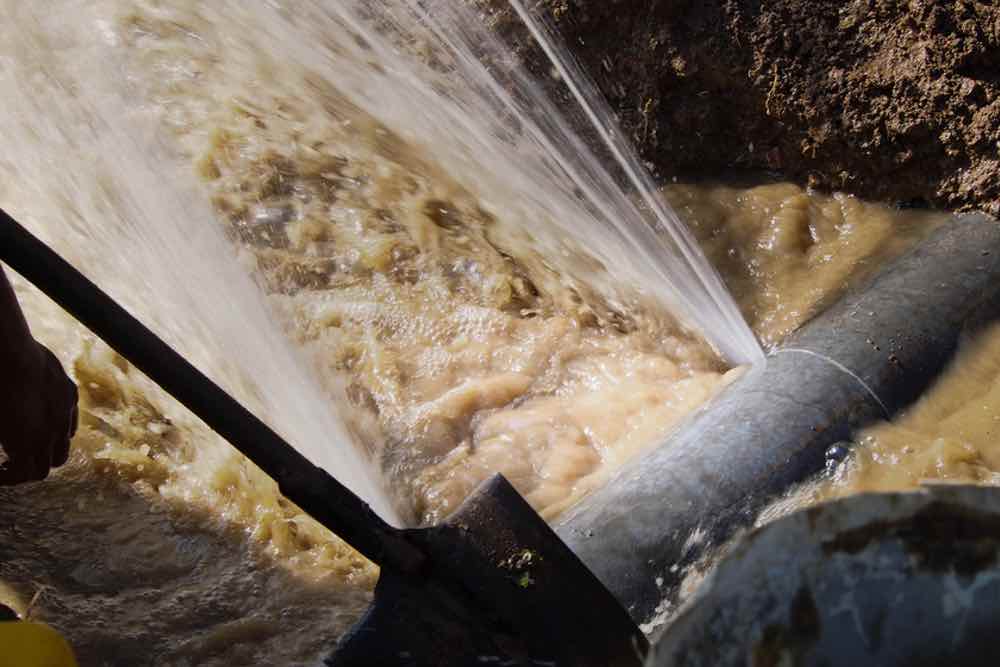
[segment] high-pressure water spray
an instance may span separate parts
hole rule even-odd
[[[425,529],[399,530],[385,523],[363,501],[326,472],[317,467],[12,218],[0,210],[0,259],[54,300],[202,420],[277,482],[282,494],[382,568],[372,607],[332,659],[330,665],[472,664],[482,657],[521,664],[561,664],[598,667],[638,665],[647,646],[643,635],[611,595],[502,476],[497,475],[477,489],[446,523]]]

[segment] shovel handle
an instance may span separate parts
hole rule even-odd
[[[0,209],[0,259],[42,291],[207,424],[212,429],[276,481],[282,494],[373,562],[404,572],[414,572],[424,560],[423,554],[404,537],[402,532],[387,524],[361,499],[326,472],[313,464],[277,434],[153,333],[88,279],[6,213]]]

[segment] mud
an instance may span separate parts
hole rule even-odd
[[[1000,115],[1000,9],[994,3],[963,0],[945,3],[922,0],[730,0],[718,3],[672,0],[598,2],[591,0],[541,0],[531,4],[544,10],[618,113],[623,127],[663,177],[714,176],[732,170],[772,170],[801,183],[910,205],[1000,212],[1000,163],[997,159]],[[544,63],[524,38],[505,3],[492,0],[476,1],[538,71]]]
[[[244,72],[209,50],[214,43],[181,21],[144,22],[126,12],[118,44],[135,51],[134,70],[153,82],[151,99],[163,112],[249,271],[257,276],[293,337],[346,393],[355,411],[353,425],[394,480],[413,521],[434,522],[449,512],[478,480],[503,469],[538,508],[551,517],[636,452],[655,443],[676,420],[710,396],[725,369],[693,338],[567,289],[535,255],[490,240],[497,223],[475,200],[384,128],[352,115],[354,132],[343,129],[348,110],[332,95],[279,65]],[[375,569],[281,498],[273,484],[109,351],[74,330],[37,296],[25,298],[33,323],[50,322],[38,335],[57,351],[82,387],[83,422],[71,464],[43,485],[4,490],[0,574],[26,608],[38,592],[33,614],[67,633],[87,663],[249,664],[307,662],[322,654],[363,608]],[[795,24],[800,42],[821,28],[825,7],[789,2],[771,10],[733,2],[717,7],[665,2],[653,5],[558,5],[557,20],[662,175],[717,177],[733,169],[778,169],[801,180],[899,200],[987,206],[985,185],[965,200],[945,190],[948,162],[923,153],[887,172],[891,158],[861,146],[864,123],[850,142],[816,131],[822,99],[805,112],[794,87],[824,61],[862,38],[783,52],[770,39]],[[841,195],[822,196],[791,184],[751,188],[674,185],[666,190],[724,274],[756,332],[771,344],[820,310],[860,275],[897,251],[934,220]]]

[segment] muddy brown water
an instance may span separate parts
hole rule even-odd
[[[605,480],[610,472],[666,436],[671,427],[733,377],[709,347],[651,304],[610,304],[584,283],[564,281],[531,245],[518,242],[440,167],[327,90],[266,67],[240,78],[217,53],[198,77],[152,77],[151,98],[163,106],[165,123],[200,179],[235,252],[266,293],[288,336],[315,362],[329,386],[346,399],[348,421],[388,479],[398,511],[414,524],[438,521],[491,472],[503,471],[542,515],[551,518]],[[365,607],[377,574],[373,566],[278,495],[274,484],[136,371],[22,282],[15,284],[36,335],[58,354],[81,388],[81,424],[70,463],[44,483],[0,490],[0,600],[66,633],[84,665],[307,664],[329,650]],[[752,187],[672,184],[663,189],[725,278],[760,340],[772,346],[885,260],[897,254],[943,218],[937,214],[900,210],[842,195],[821,195],[784,182]],[[968,427],[958,403],[997,414],[988,392],[965,383],[959,392],[944,379],[937,393],[951,401],[946,407],[917,407],[897,423],[874,429],[854,468],[833,483],[844,492],[895,474],[911,481],[953,470],[992,482],[987,419]],[[135,53],[135,72],[181,72],[193,33],[175,21],[154,21],[137,9],[110,26]],[[953,373],[996,380],[989,339],[960,360]],[[920,471],[905,474],[893,466],[910,455]]]
[[[58,352],[81,386],[82,423],[70,464],[44,483],[0,490],[3,533],[0,574],[13,605],[57,626],[70,637],[85,664],[135,664],[156,659],[167,664],[247,664],[264,659],[281,664],[305,663],[328,650],[367,604],[376,569],[281,499],[271,483],[112,352],[80,333],[55,307],[23,285],[17,287],[38,335]],[[493,316],[513,320],[512,331],[486,329],[470,362],[451,341],[438,352],[432,338],[409,337],[389,350],[396,355],[443,357],[464,372],[432,375],[433,389],[395,379],[394,392],[403,398],[390,415],[443,415],[470,423],[474,443],[450,432],[438,433],[431,451],[421,439],[383,445],[417,451],[398,479],[412,484],[401,497],[434,518],[465,495],[473,482],[493,470],[506,471],[540,510],[552,515],[628,458],[667,433],[671,423],[707,399],[725,379],[724,370],[695,343],[654,348],[642,334],[594,325],[589,330],[553,307],[553,312],[524,317],[530,335],[517,339],[518,317],[497,309]],[[731,258],[720,264],[761,337],[778,339],[848,284],[858,261],[875,263],[878,255],[897,252],[903,227],[915,236],[935,222],[935,216],[901,212],[851,199],[815,196],[784,183],[752,188],[673,186],[666,192],[703,238],[711,255]],[[519,362],[524,346],[543,361],[518,367],[545,376],[554,366],[569,378],[546,392],[527,380],[504,388],[495,404],[480,397],[499,391],[495,373],[482,373],[483,357]],[[304,331],[329,328],[356,346],[368,324],[347,327],[344,320],[308,319]],[[379,425],[384,410],[368,401],[357,403],[358,419]],[[351,383],[374,382],[362,367],[346,368]],[[796,238],[791,247],[774,239]],[[427,402],[421,390],[439,394]],[[434,311],[435,319],[455,315]]]
[[[857,440],[862,446],[815,491],[815,499],[820,500],[868,491],[891,491],[910,490],[925,484],[946,483],[1000,484],[1000,337],[1000,326],[993,325],[965,343],[956,358],[945,372],[917,402],[894,420],[874,425],[857,435]]]

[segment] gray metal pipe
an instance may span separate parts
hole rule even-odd
[[[950,485],[904,493],[858,495],[791,514],[747,535],[726,555],[656,644],[647,667],[744,667],[748,665],[817,665],[836,666],[995,665],[995,636],[1000,610],[1000,489]]]
[[[684,568],[730,538],[740,528],[751,524],[765,504],[824,469],[828,449],[868,422],[891,416],[917,398],[949,362],[964,333],[1000,316],[1000,223],[981,215],[965,215],[944,225],[906,254],[887,266],[862,288],[853,292],[791,336],[764,362],[752,368],[681,425],[663,445],[627,465],[610,482],[564,515],[555,530],[640,623],[649,620],[663,601],[675,598]]]

